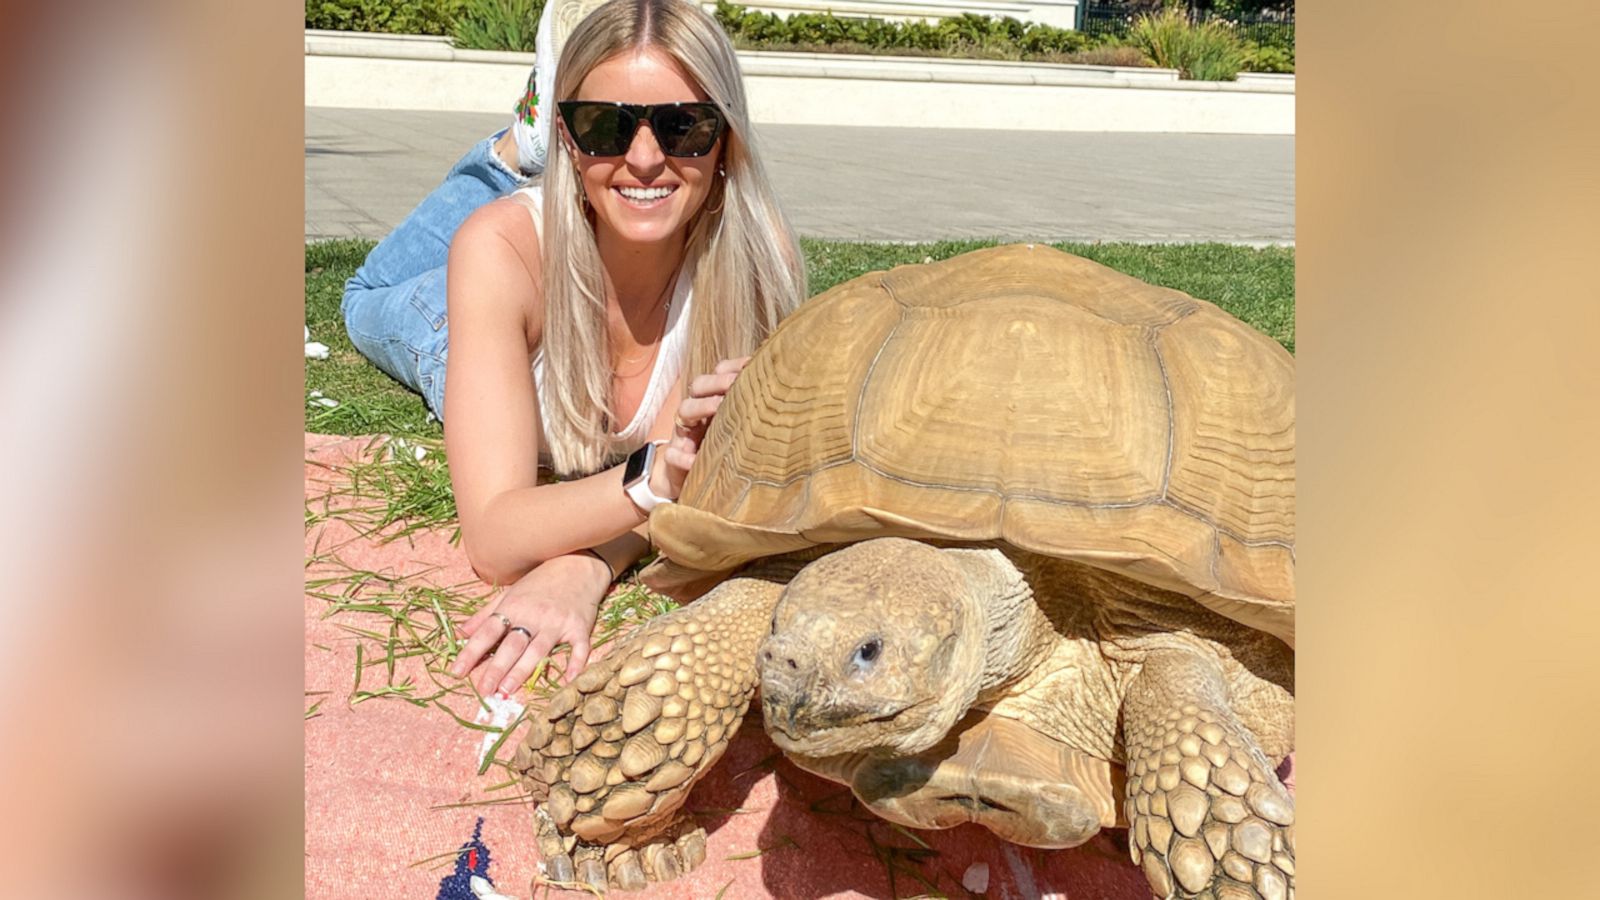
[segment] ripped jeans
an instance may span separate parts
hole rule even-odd
[[[341,308],[348,335],[356,348],[382,370],[421,395],[431,412],[443,421],[445,368],[448,350],[446,267],[450,242],[457,229],[475,209],[528,183],[526,178],[505,164],[492,149],[504,130],[476,144],[456,163],[439,186],[369,253],[364,263],[346,283]]]

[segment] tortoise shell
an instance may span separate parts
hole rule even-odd
[[[656,508],[650,530],[664,557],[645,576],[664,590],[708,583],[753,559],[822,545],[889,536],[956,541],[1004,541],[1018,548],[1111,570],[1186,596],[1221,614],[1294,644],[1294,363],[1283,347],[1212,304],[1045,246],[1013,245],[857,277],[808,301],[763,344],[729,392],[706,436],[678,503]]]

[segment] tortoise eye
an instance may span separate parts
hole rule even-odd
[[[861,644],[854,652],[851,661],[852,665],[859,669],[870,668],[881,653],[882,643],[880,638],[874,637]]]

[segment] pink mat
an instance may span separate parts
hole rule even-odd
[[[309,898],[379,897],[433,898],[481,816],[483,845],[490,850],[488,876],[501,894],[529,898],[538,867],[529,804],[449,807],[485,796],[485,789],[504,779],[501,769],[475,776],[482,733],[463,728],[442,712],[384,698],[349,706],[355,670],[355,641],[338,623],[371,628],[375,619],[351,614],[324,620],[327,603],[309,595],[305,598],[305,685],[322,704],[305,726],[305,895]],[[968,896],[961,879],[975,863],[988,865],[987,896],[1009,898],[1047,896],[1141,900],[1150,896],[1143,876],[1128,860],[1124,831],[1103,832],[1085,846],[1066,851],[1043,851],[1005,844],[977,826],[914,833],[936,853],[928,854],[902,834],[850,804],[846,789],[801,771],[779,755],[753,713],[716,767],[696,786],[686,806],[708,830],[708,858],[701,868],[676,882],[626,896],[674,898],[792,898],[913,896],[936,891],[952,897]],[[332,550],[349,567],[416,577],[440,586],[475,580],[462,552],[448,543],[448,534],[426,533],[386,544],[357,536],[349,526],[335,519],[307,529],[307,558]],[[305,435],[307,504],[316,509],[338,475],[325,468],[364,454],[371,439]],[[420,685],[431,686],[416,660],[400,660],[394,681],[413,673]],[[894,881],[874,845],[897,848]],[[370,690],[385,683],[380,667],[366,671],[362,687]],[[308,581],[329,571],[314,564],[306,570]],[[471,710],[458,702],[456,712],[471,717]],[[1292,763],[1283,770],[1292,789]]]

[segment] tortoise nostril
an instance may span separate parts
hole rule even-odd
[[[798,668],[797,664],[793,658],[787,660],[788,666],[792,669],[796,669]]]

